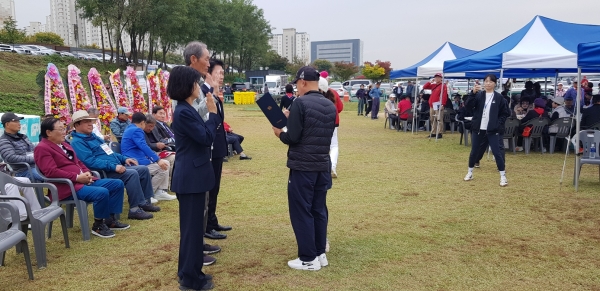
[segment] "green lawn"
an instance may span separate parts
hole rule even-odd
[[[428,140],[425,133],[413,134],[383,129],[383,118],[376,121],[356,116],[356,103],[350,103],[342,114],[339,131],[340,153],[337,178],[328,197],[330,250],[328,257],[330,265],[317,272],[303,272],[287,268],[287,261],[298,257],[287,209],[286,185],[288,170],[285,165],[287,148],[276,139],[269,124],[255,106],[226,106],[227,120],[235,131],[247,137],[242,145],[252,161],[233,160],[225,164],[218,211],[220,222],[234,227],[226,240],[214,242],[223,248],[216,264],[203,269],[214,276],[215,290],[600,290],[600,208],[598,170],[591,166],[584,166],[579,193],[572,186],[573,158],[569,156],[562,191],[559,184],[564,154],[506,153],[509,186],[501,189],[495,163],[484,158],[481,169],[475,169],[475,180],[468,182],[461,181],[466,172],[469,149],[458,143],[458,134],[446,133],[441,141]],[[34,271],[35,281],[28,282],[23,258],[11,250],[7,255],[6,266],[0,268],[0,290],[177,290],[176,277],[179,239],[177,201],[159,203],[163,209],[150,221],[123,221],[132,225],[131,229],[120,232],[112,239],[93,238],[88,242],[82,242],[78,223],[69,231],[71,248],[65,250],[59,226],[48,243],[48,268]]]

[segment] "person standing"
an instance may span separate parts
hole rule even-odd
[[[204,254],[203,231],[199,231],[198,227],[204,225],[204,216],[202,210],[205,209],[206,197],[215,184],[215,178],[211,162],[211,147],[214,141],[219,119],[215,102],[211,93],[206,95],[208,117],[205,121],[193,106],[194,102],[200,95],[200,73],[191,67],[179,66],[172,69],[167,89],[170,99],[178,101],[173,116],[172,130],[178,143],[175,166],[171,183],[171,189],[175,192],[179,202],[180,230],[180,243],[178,269],[178,276],[180,280],[180,290],[208,290],[213,288],[212,276],[203,274]],[[208,59],[198,60],[208,56],[207,48],[198,42],[203,51],[199,59],[192,53],[186,55],[186,63],[195,62],[208,63]],[[188,45],[186,52],[192,48]]]
[[[557,88],[555,92],[555,97],[562,97],[564,96],[566,92],[563,87],[563,85],[562,83],[558,83],[557,86]]]
[[[332,180],[330,172],[331,163],[329,155],[331,140],[335,127],[336,113],[336,106],[320,92],[318,83],[320,75],[314,68],[305,66],[298,71],[294,80],[300,97],[293,104],[288,114],[287,132],[273,126],[274,135],[289,146],[287,165],[290,169],[288,183],[288,198],[290,218],[298,246],[298,258],[288,262],[288,266],[294,269],[315,271],[329,265],[325,254],[328,216],[326,202],[327,191],[331,186]]]
[[[414,86],[412,82],[413,81],[408,81],[408,84],[406,90],[406,95],[410,97],[411,103],[414,99]]]
[[[294,91],[293,85],[289,84],[288,83],[285,87],[286,94],[281,98],[280,105],[280,109],[283,110],[287,110],[291,107],[292,103],[296,97],[293,95]]]
[[[366,99],[365,108],[365,117],[368,117],[372,109],[372,98],[370,94],[370,92],[372,89],[372,85],[369,85],[366,91],[365,92]]]
[[[358,116],[363,115],[364,108],[366,104],[366,95],[364,87],[363,83],[362,85],[361,83],[360,87],[355,94],[358,99]]]
[[[219,225],[216,214],[217,200],[220,189],[223,162],[228,153],[227,139],[224,124],[224,115],[223,104],[219,98],[215,98],[217,108],[218,122],[215,138],[212,146],[211,159],[215,177],[215,182],[214,186],[209,192],[209,197],[206,230],[204,236],[210,239],[225,239],[228,235],[220,233],[220,231],[229,231],[233,227]],[[211,58],[208,73],[213,81],[213,87],[221,87],[224,77],[224,63],[220,60]],[[206,95],[208,91],[203,91]]]
[[[428,101],[430,109],[430,122],[432,131],[431,132],[430,137],[442,138],[443,125],[444,112],[444,108],[448,99],[448,94],[447,85],[442,83],[442,73],[438,73],[434,75],[434,80],[423,85],[423,89],[431,89],[431,94]]]
[[[375,88],[371,89],[370,94],[372,98],[372,102],[371,119],[378,119],[378,115],[380,104],[381,91],[380,88],[380,82],[377,82]]]
[[[497,77],[490,73],[484,80],[484,86],[485,90],[477,94],[474,98],[470,98],[465,106],[467,110],[473,111],[472,126],[472,147],[468,164],[468,172],[464,179],[465,181],[469,181],[473,179],[473,169],[479,156],[480,146],[482,139],[487,139],[495,159],[500,175],[500,186],[504,187],[508,185],[505,170],[505,160],[499,145],[503,138],[505,121],[511,114],[510,110],[503,96],[494,90],[497,83]]]
[[[319,89],[326,98],[333,102],[336,108],[336,116],[335,129],[333,133],[330,148],[331,170],[331,174],[332,178],[337,178],[337,163],[339,155],[338,133],[339,121],[339,115],[343,110],[344,106],[342,101],[339,95],[336,91],[329,88],[327,79],[322,77],[319,81]]]

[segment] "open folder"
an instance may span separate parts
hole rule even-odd
[[[287,119],[275,101],[272,97],[270,93],[266,93],[260,98],[256,102],[267,118],[274,128],[275,127],[280,128],[280,129],[285,127],[287,123]]]

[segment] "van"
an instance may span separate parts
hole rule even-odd
[[[372,84],[371,80],[365,79],[355,79],[351,80],[348,80],[343,83],[342,84],[347,91],[351,91],[352,86],[354,85],[358,85],[362,84],[366,86],[365,87],[366,89],[369,85],[373,85]]]

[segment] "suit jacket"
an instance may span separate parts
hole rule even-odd
[[[153,130],[158,138],[159,140],[171,138],[170,134],[169,133],[166,128],[169,128],[168,124],[157,121],[154,129]]]
[[[177,104],[173,117],[173,122],[171,126],[174,133],[177,144],[177,153],[171,183],[171,189],[178,194],[192,194],[203,193],[212,189],[215,182],[215,178],[211,160],[211,149],[216,135],[218,114],[209,113],[208,118],[205,122],[195,108],[185,101],[182,101]]]
[[[89,170],[77,157],[74,150],[68,143],[64,142],[62,144],[71,155],[73,159],[69,159],[68,155],[57,145],[44,137],[34,149],[34,159],[39,171],[45,176],[49,178],[65,178],[72,181],[76,191],[79,191],[84,185],[76,181],[78,175],[83,172],[88,172]],[[71,196],[72,194],[70,188],[67,184],[57,183],[52,183],[57,187],[59,200],[62,200]]]
[[[157,143],[161,141],[160,140],[158,133],[156,131],[156,126],[152,131],[148,133],[144,132],[145,134],[145,138],[146,142],[151,149],[156,152],[160,152],[161,150],[157,147]]]
[[[225,129],[223,124],[224,120],[224,113],[223,104],[219,98],[214,98],[217,102],[217,114],[220,120],[217,126],[215,138],[213,145],[212,154],[212,158],[222,158],[228,155],[227,142]]]

